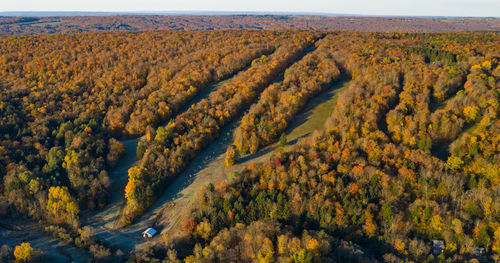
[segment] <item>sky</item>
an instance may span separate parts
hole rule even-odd
[[[0,11],[121,11],[157,11],[228,11],[243,12],[247,11],[270,12],[314,12],[340,14],[416,16],[479,16],[500,17],[500,0],[244,0],[139,0],[17,0],[0,0]]]

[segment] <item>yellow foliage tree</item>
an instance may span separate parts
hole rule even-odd
[[[465,114],[466,119],[468,122],[472,122],[476,120],[479,115],[479,108],[476,106],[466,106],[463,110],[464,116]]]
[[[35,250],[31,247],[30,243],[21,243],[21,245],[16,246],[14,250],[14,257],[15,255],[16,262],[30,262],[33,256],[33,251]]]
[[[288,240],[287,236],[283,235],[280,235],[278,238],[278,245],[277,243],[278,253],[280,254],[284,254],[286,253],[288,249],[287,246]]]
[[[363,228],[368,236],[372,236],[374,233],[376,229],[376,227],[374,223],[373,222],[373,216],[367,209],[365,212],[365,224],[363,227]]]
[[[456,156],[450,156],[447,161],[446,164],[447,167],[454,170],[459,169],[464,163],[464,162],[460,157]]]
[[[500,256],[500,224],[496,229],[494,233],[494,241],[492,246],[492,250],[499,256]]]
[[[142,175],[146,173],[147,169],[143,167],[135,166],[128,170],[128,175],[129,179],[127,184],[125,188],[125,197],[128,201],[132,199],[133,199],[134,195],[133,193],[137,187],[138,183],[140,183]]]
[[[439,233],[441,233],[443,229],[443,220],[441,216],[439,215],[435,215],[431,218],[430,225],[431,229]]]
[[[229,146],[226,152],[225,163],[227,167],[233,166],[238,159],[238,152],[235,146],[230,145],[232,146]]]
[[[196,228],[196,233],[201,237],[206,240],[208,240],[212,235],[212,230],[211,226],[209,222],[203,221],[198,224]]]
[[[312,253],[312,254],[316,256],[319,255],[319,242],[315,238],[311,238],[307,241],[307,245],[306,247],[307,251]]]
[[[401,239],[397,238],[394,242],[394,247],[398,252],[402,253],[405,249],[405,244]]]
[[[274,249],[272,241],[268,238],[264,238],[262,246],[257,255],[257,259],[259,263],[269,263],[274,262]]]
[[[78,218],[79,209],[77,204],[71,196],[66,186],[57,186],[49,188],[48,199],[46,208],[57,223],[77,224]]]

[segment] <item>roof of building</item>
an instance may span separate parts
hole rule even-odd
[[[146,229],[143,233],[144,234],[142,235],[147,234],[151,236],[154,236],[157,232],[156,230],[152,228],[150,228]]]
[[[437,247],[440,248],[444,247],[444,241],[442,240],[432,240],[432,243],[433,247]]]

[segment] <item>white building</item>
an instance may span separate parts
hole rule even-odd
[[[155,229],[151,228],[147,228],[142,234],[144,238],[151,238],[158,232]]]

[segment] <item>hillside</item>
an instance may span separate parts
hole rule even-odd
[[[353,32],[308,30],[240,30],[101,32],[0,37],[0,232],[7,241],[0,251],[0,262],[14,260],[13,247],[27,241],[34,250],[25,248],[35,261],[63,262],[74,254],[99,262],[131,261],[136,262],[402,262],[461,262],[475,258],[489,263],[500,260],[500,34],[496,32],[418,33]],[[142,238],[141,231],[154,226],[160,233],[151,239]],[[25,230],[11,222],[30,226]]]
[[[259,30],[294,30],[298,29],[317,30],[375,31],[380,32],[444,32],[467,31],[500,31],[500,18],[423,17],[374,17],[352,16],[321,16],[287,15],[189,15],[182,16],[168,15],[139,15],[127,14],[123,15],[67,16],[35,17],[2,17],[0,12],[0,35],[11,35],[22,34],[27,35],[53,33],[72,33],[115,30],[124,31],[167,30],[232,30],[236,29]]]

